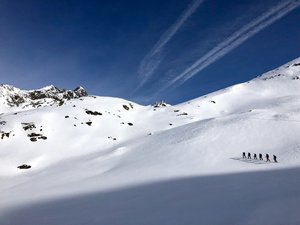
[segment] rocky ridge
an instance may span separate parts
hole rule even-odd
[[[52,85],[40,89],[27,91],[16,88],[10,85],[2,84],[0,86],[0,100],[2,100],[2,104],[8,107],[21,107],[22,109],[29,108],[37,108],[49,105],[63,105],[66,101],[82,97],[88,96],[86,90],[82,87],[78,87],[73,90],[60,89]]]

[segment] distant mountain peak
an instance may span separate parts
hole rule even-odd
[[[6,105],[9,107],[22,107],[23,109],[27,107],[33,108],[42,107],[47,105],[51,105],[55,104],[62,105],[66,101],[77,98],[88,96],[88,94],[84,88],[80,86],[72,90],[59,89],[53,85],[50,85],[39,89],[26,91],[27,90],[21,90],[11,85],[1,84],[0,87],[0,99],[2,99],[4,105]]]

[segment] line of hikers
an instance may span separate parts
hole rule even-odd
[[[243,152],[243,158],[252,159],[251,157],[251,153],[248,153],[247,157],[246,158],[246,154],[247,153]],[[269,162],[270,162],[270,159],[269,154],[266,154],[265,157],[266,157],[266,161]],[[277,156],[275,155],[273,155],[273,161],[277,163]],[[259,156],[259,160],[263,160],[263,156],[260,152]],[[257,154],[255,153],[254,152],[253,159],[256,159],[257,161]]]

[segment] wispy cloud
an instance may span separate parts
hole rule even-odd
[[[205,0],[194,0],[187,8],[177,20],[177,21],[168,28],[163,34],[158,41],[151,50],[143,59],[140,64],[138,69],[138,73],[140,80],[140,82],[137,88],[138,89],[144,85],[148,80],[157,68],[159,65],[162,59],[162,54],[161,54],[164,47],[178,31],[183,25],[186,21],[197,9],[204,1]]]
[[[165,84],[160,90],[160,92],[171,86],[175,84],[180,85],[197,74],[198,73],[231,51],[239,46],[247,40],[265,28],[281,18],[296,8],[300,5],[300,1],[284,1],[273,7],[269,10],[260,16],[244,26],[239,30],[230,36],[207,53],[196,61],[196,62],[186,69],[181,73],[171,80],[165,83]]]

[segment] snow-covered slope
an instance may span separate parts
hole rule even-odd
[[[5,85],[0,86],[1,111],[0,122],[1,137],[0,142],[0,225],[29,224],[157,224],[296,224],[300,222],[299,210],[300,206],[300,181],[296,181],[300,173],[300,58],[279,68],[247,82],[175,106],[160,104],[153,106],[142,106],[123,99],[93,96],[88,96],[82,87],[73,91],[62,91],[52,86],[34,91],[24,91]],[[242,152],[277,155],[279,163],[241,159]],[[32,167],[26,170],[21,170],[16,167],[26,163]],[[17,94],[22,98],[21,102],[12,101]],[[43,94],[36,100],[31,93]]]

